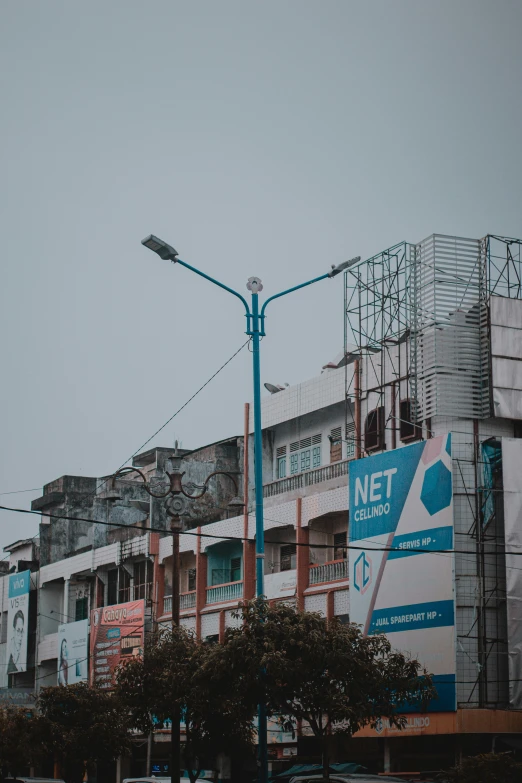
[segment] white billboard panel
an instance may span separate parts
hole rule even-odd
[[[356,547],[349,552],[351,589],[350,594],[350,620],[361,625],[365,634],[385,633],[395,649],[412,654],[432,675],[439,697],[431,702],[429,710],[439,712],[456,710],[455,676],[456,672],[454,591],[454,558],[452,552],[440,554],[440,550],[453,550],[453,509],[451,439],[449,434],[350,463],[350,544]]]
[[[65,685],[88,681],[88,619],[60,625],[58,629],[58,685]]]

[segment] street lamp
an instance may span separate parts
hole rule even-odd
[[[114,491],[116,479],[131,473],[137,474],[143,482],[142,486],[151,498],[162,499],[167,498],[166,511],[171,520],[170,525],[173,552],[172,567],[172,592],[171,623],[172,632],[180,623],[180,597],[179,536],[182,531],[182,514],[186,510],[187,500],[197,500],[207,492],[210,479],[219,475],[227,476],[234,485],[235,494],[229,505],[234,511],[244,504],[238,496],[238,483],[233,475],[225,471],[215,471],[209,474],[201,486],[193,484],[183,485],[182,480],[184,474],[181,470],[181,461],[176,442],[175,452],[170,458],[171,472],[164,470],[167,481],[161,482],[160,477],[155,476],[156,481],[150,481],[140,469],[130,466],[122,467],[111,478],[110,491]],[[177,783],[181,763],[180,740],[179,728],[181,716],[179,705],[174,705],[172,711],[170,767],[171,767],[171,783]],[[142,501],[129,501],[142,512],[147,513]],[[200,490],[199,494],[195,494],[195,490]]]
[[[275,299],[325,279],[335,277],[345,269],[354,265],[360,261],[360,256],[332,267],[329,272],[278,293],[266,299],[260,311],[258,297],[263,287],[259,277],[250,277],[247,283],[247,288],[251,293],[251,302],[250,307],[243,296],[231,288],[180,259],[176,250],[165,242],[154,235],[150,235],[141,242],[146,247],[156,253],[163,259],[177,263],[232,294],[241,301],[245,309],[246,323],[246,333],[252,340],[254,416],[254,462],[255,496],[256,548],[256,593],[258,597],[264,596],[264,540],[262,452],[260,356],[259,352],[260,338],[265,336],[265,311],[268,304]],[[265,704],[260,704],[259,709],[258,734],[259,740],[259,783],[268,783],[267,736],[267,724]]]

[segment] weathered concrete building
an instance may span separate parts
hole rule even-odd
[[[513,467],[522,461],[522,285],[521,242],[489,236],[479,240],[434,236],[416,244],[402,243],[348,270],[345,279],[346,338],[343,352],[316,377],[263,398],[263,490],[265,501],[265,593],[270,601],[284,600],[345,622],[351,617],[350,592],[358,589],[349,563],[350,499],[348,489],[351,463],[385,454],[394,459],[405,447],[451,434],[451,546],[440,555],[454,558],[452,593],[453,648],[441,652],[453,658],[453,706],[410,718],[402,734],[383,724],[362,731],[340,755],[392,772],[447,767],[459,754],[516,746],[516,734],[522,730],[520,606],[522,591],[515,551],[522,545],[522,485]],[[32,678],[37,687],[57,681],[57,628],[60,623],[87,618],[94,608],[142,598],[146,601],[146,629],[154,622],[169,622],[171,609],[172,542],[165,500],[151,498],[142,485],[145,480],[161,489],[174,454],[172,449],[152,449],[134,458],[133,466],[141,471],[118,476],[117,480],[64,477],[46,486],[33,507],[43,512],[40,538],[39,607]],[[188,499],[182,514],[188,528],[180,538],[181,623],[206,641],[220,640],[226,628],[240,622],[234,614],[240,600],[254,596],[255,526],[253,517],[252,418],[247,414],[244,435],[181,454],[184,487],[189,495],[199,496],[208,476],[218,470],[201,499]],[[272,725],[270,735],[272,764],[316,752],[305,726],[294,737]],[[154,742],[153,763],[161,765],[167,762],[166,744]],[[144,757],[136,757],[133,773],[146,773]],[[408,562],[418,558],[432,557],[420,547]],[[238,514],[238,495],[246,505]]]

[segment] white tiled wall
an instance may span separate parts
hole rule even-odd
[[[270,428],[289,420],[312,412],[336,403],[343,402],[345,398],[345,369],[327,370],[320,375],[272,395],[263,397],[262,402],[262,422],[263,428]],[[253,432],[253,406],[250,408],[250,432]]]
[[[215,612],[211,613],[202,615],[201,620],[201,635],[203,639],[208,636],[215,635],[219,633],[219,612]]]
[[[322,616],[326,617],[327,611],[327,597],[325,593],[320,594],[314,594],[305,596],[305,611],[316,612],[320,613]]]

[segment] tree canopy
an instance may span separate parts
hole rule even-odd
[[[114,693],[95,687],[90,687],[86,682],[73,685],[44,688],[38,698],[37,705],[42,717],[45,744],[66,767],[70,770],[79,763],[82,767],[101,761],[111,761],[126,753],[130,748],[129,719]]]
[[[117,696],[132,717],[133,725],[146,733],[152,730],[154,718],[164,721],[172,718],[174,704],[179,706],[185,728],[184,757],[192,783],[198,777],[204,759],[215,759],[219,753],[245,751],[253,747],[252,707],[241,698],[237,682],[231,676],[219,677],[224,668],[219,662],[223,654],[222,644],[209,645],[198,642],[191,633],[181,627],[152,636],[147,641],[143,658],[130,661],[120,668],[117,675]]]
[[[505,753],[499,754],[490,753],[467,758],[458,765],[445,773],[445,779],[451,783],[519,783],[522,779],[522,764],[515,761],[510,754]]]
[[[0,772],[7,769],[12,776],[19,774],[29,765],[37,764],[45,754],[46,749],[43,743],[43,727],[41,717],[27,708],[3,705],[0,708]]]
[[[389,640],[383,635],[364,636],[356,624],[345,625],[335,618],[327,622],[318,614],[300,611],[281,602],[271,606],[256,599],[242,607],[243,626],[227,632],[224,646],[225,654],[222,658],[223,674],[227,671],[238,680],[245,699],[254,702],[261,697],[265,700],[269,713],[278,716],[282,722],[305,721],[322,744],[324,771],[327,775],[329,737],[335,733],[350,736],[366,725],[374,725],[380,717],[387,718],[392,725],[403,726],[407,718],[400,712],[407,705],[426,706],[435,693],[430,677],[414,659],[392,649]]]

